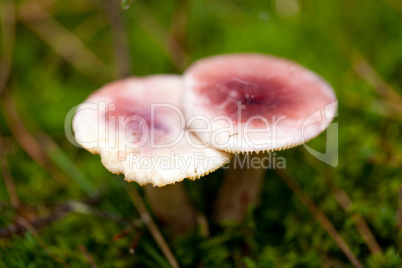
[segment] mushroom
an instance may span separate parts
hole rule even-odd
[[[184,74],[185,92],[183,104],[188,123],[188,128],[199,137],[203,145],[236,154],[265,153],[290,148],[305,143],[324,131],[328,124],[328,120],[322,120],[320,111],[325,112],[326,118],[332,119],[336,112],[336,97],[330,85],[313,72],[289,60],[266,55],[249,53],[251,54],[232,54],[216,56],[199,60],[190,66]],[[245,215],[246,211],[250,204],[256,204],[265,169],[261,168],[234,169],[233,162],[221,186],[217,201],[215,214],[218,221],[230,220],[241,221]],[[241,161],[246,160],[239,156],[234,158]],[[267,156],[261,154],[257,160]]]
[[[182,184],[170,185],[188,178],[193,180],[201,177],[219,168],[229,162],[228,154],[205,146],[192,147],[189,141],[193,136],[185,128],[184,116],[181,110],[181,99],[183,92],[183,82],[181,77],[177,75],[156,75],[140,78],[129,78],[111,83],[106,85],[88,97],[86,101],[78,107],[73,119],[73,126],[76,141],[90,152],[100,154],[103,165],[111,172],[117,174],[124,174],[126,181],[134,181],[141,185],[149,184],[156,187],[144,187],[154,213],[164,222],[172,227],[174,232],[183,232],[191,228],[195,222],[195,212],[188,200]]]

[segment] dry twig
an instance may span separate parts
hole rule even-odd
[[[142,224],[137,221],[132,222],[128,220],[93,207],[93,205],[99,202],[104,195],[100,193],[98,193],[91,198],[79,202],[75,201],[69,201],[64,203],[60,205],[54,209],[48,214],[46,216],[38,217],[32,220],[28,221],[24,219],[24,225],[17,221],[17,222],[8,226],[4,228],[0,229],[0,238],[9,238],[14,235],[22,235],[27,231],[31,232],[33,230],[37,231],[42,229],[56,221],[57,221],[64,217],[67,213],[73,212],[87,214],[101,218],[124,224],[128,224],[133,226],[140,227]],[[18,216],[16,217],[23,218]]]
[[[48,215],[44,217],[38,218],[30,222],[29,222],[24,219],[24,221],[17,221],[16,223],[12,224],[7,227],[0,229],[0,238],[9,238],[14,235],[21,235],[28,231],[36,235],[37,231],[35,230],[39,230],[52,223],[62,218],[67,212],[71,211],[71,207],[67,204],[63,204],[57,208]],[[16,216],[18,217],[23,219],[22,217]]]

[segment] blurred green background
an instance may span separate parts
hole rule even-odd
[[[0,185],[0,267],[170,267],[169,261],[148,230],[142,225],[124,178],[109,173],[101,164],[98,156],[71,145],[64,134],[64,121],[68,112],[104,83],[129,75],[145,75],[161,73],[180,73],[192,62],[202,57],[229,52],[258,52],[289,58],[317,72],[333,86],[339,100],[338,116],[335,121],[339,126],[339,165],[334,168],[314,158],[302,147],[276,153],[286,159],[287,169],[280,173],[268,169],[259,207],[250,210],[244,223],[239,226],[219,226],[210,221],[212,202],[224,172],[220,171],[196,181],[184,181],[192,201],[208,220],[209,234],[198,230],[180,239],[170,240],[166,229],[159,227],[180,267],[358,267],[360,262],[364,267],[402,267],[402,2],[398,0],[370,0],[336,1],[310,0],[224,1],[220,0],[112,1],[0,0],[1,48],[0,83],[1,100],[0,121],[0,167],[2,171]],[[325,152],[325,133],[308,145]],[[134,223],[135,227],[119,233]],[[141,196],[143,190],[135,185]]]

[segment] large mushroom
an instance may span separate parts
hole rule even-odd
[[[123,173],[126,181],[134,181],[142,185],[149,184],[156,187],[145,187],[147,196],[155,214],[164,222],[174,228],[173,232],[185,232],[195,224],[195,212],[188,199],[181,184],[171,185],[186,178],[193,179],[199,178],[219,168],[229,161],[228,154],[205,146],[192,147],[188,140],[194,138],[185,128],[185,123],[181,108],[181,100],[183,92],[183,82],[181,77],[176,75],[156,75],[140,78],[129,78],[108,84],[92,94],[84,103],[79,106],[73,120],[73,128],[77,142],[90,152],[100,154],[103,165],[110,171],[117,174]]]
[[[184,74],[185,86],[185,94],[183,103],[188,123],[188,128],[199,137],[203,145],[238,154],[268,152],[290,148],[304,143],[320,134],[328,125],[328,119],[332,119],[336,112],[336,97],[331,87],[315,73],[291,61],[271,56],[256,54],[228,54],[202,59],[194,63]],[[234,169],[233,162],[231,168],[227,172],[219,193],[216,208],[216,217],[218,221],[230,220],[241,221],[244,216],[249,205],[258,201],[258,194],[264,173],[264,169],[258,168]],[[325,118],[321,118],[321,112],[325,113]]]

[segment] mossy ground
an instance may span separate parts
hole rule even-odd
[[[22,207],[17,212],[11,206],[4,180],[0,181],[0,227],[5,228],[14,222],[29,221],[48,215],[63,202],[84,200],[102,188],[102,198],[88,207],[77,206],[58,220],[37,230],[33,229],[20,235],[0,239],[0,267],[91,267],[87,251],[97,267],[170,267],[168,262],[146,228],[138,227],[127,236],[115,241],[112,237],[127,227],[126,223],[110,216],[133,220],[139,217],[127,193],[122,177],[113,175],[102,166],[98,157],[72,145],[64,134],[64,121],[69,110],[84,100],[91,92],[125,72],[138,76],[161,73],[181,73],[185,65],[201,57],[230,52],[259,52],[291,59],[317,72],[333,86],[339,100],[337,123],[339,128],[339,165],[332,167],[314,158],[302,147],[276,153],[286,159],[286,174],[291,181],[299,184],[302,190],[328,218],[358,260],[366,267],[402,267],[402,104],[394,95],[402,95],[402,3],[397,0],[362,0],[348,1],[290,0],[281,2],[298,3],[298,8],[289,13],[281,11],[276,0],[262,1],[204,1],[200,0],[162,1],[115,1],[118,8],[105,8],[105,1],[87,1],[3,0],[0,12],[6,18],[12,1],[16,9],[15,23],[4,21],[1,33],[2,51],[13,48],[11,69],[0,112],[0,128],[4,155]],[[200,231],[168,243],[181,267],[352,267],[351,263],[334,240],[298,196],[274,170],[268,170],[262,193],[260,206],[250,210],[243,225],[222,227],[209,222],[210,236],[205,238]],[[193,203],[210,219],[213,198],[222,179],[222,170],[197,181],[184,181]],[[373,253],[362,237],[356,224],[356,217],[364,219],[383,252]],[[27,136],[12,113],[12,102],[25,129],[38,143],[42,151],[33,156],[28,150],[38,151],[31,142],[25,143],[20,139]],[[110,18],[115,10],[126,30],[112,34]],[[352,203],[345,212],[336,198],[338,191],[346,193]],[[313,148],[325,152],[325,133],[308,144]],[[132,255],[128,250],[134,238],[142,235]],[[115,37],[124,36],[126,40],[119,45]],[[129,57],[124,58],[122,46],[127,48]],[[167,238],[167,230],[161,229]],[[174,37],[178,45],[171,42]]]

